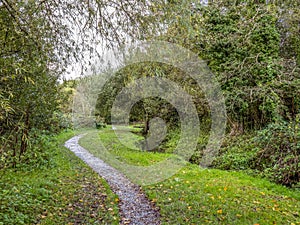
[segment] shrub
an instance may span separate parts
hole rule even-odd
[[[259,132],[255,139],[257,145],[260,149],[257,154],[255,159],[255,168],[261,171],[263,175],[276,182],[287,186],[291,186],[299,182],[300,176],[300,139],[299,118],[299,114],[295,121],[287,122],[282,121],[277,123],[270,124],[267,128]]]
[[[203,152],[207,144],[208,140],[208,135],[201,134],[198,140],[198,141],[197,145],[196,150],[192,156],[191,157],[189,161],[190,162],[194,164],[195,164],[199,165],[203,156]]]
[[[246,134],[238,136],[230,136],[226,137],[217,157],[216,158],[213,163],[213,167],[220,169],[227,170],[248,170],[252,167],[254,159],[258,150],[253,142],[252,138],[253,134]]]
[[[55,133],[58,133],[62,131],[63,130],[72,129],[72,121],[71,114],[68,114],[60,112],[56,112],[52,115],[50,126],[51,124],[50,130]]]
[[[55,137],[48,132],[46,131],[40,131],[34,130],[30,132],[32,133],[31,134],[34,138],[31,139],[30,145],[26,152],[22,155],[19,158],[19,162],[17,163],[17,167],[23,168],[27,170],[30,169],[35,168],[39,168],[51,166],[54,166],[53,161],[52,159],[55,153],[52,149],[55,149],[56,142],[55,141]]]
[[[95,119],[95,123],[96,129],[99,129],[107,127],[106,126],[105,119],[102,117],[98,116],[97,115]]]
[[[32,129],[28,134],[29,139],[28,137],[25,141],[27,146],[26,150],[21,154],[17,149],[21,148],[19,143],[12,145],[11,143],[5,144],[6,139],[2,140],[5,147],[2,148],[0,152],[0,169],[9,168],[13,167],[14,168],[29,170],[33,168],[38,168],[52,165],[52,160],[54,152],[50,151],[55,147],[53,147],[54,143],[54,138],[49,131],[41,131],[36,129]],[[22,138],[20,135],[18,138]],[[15,147],[15,150],[11,149]]]

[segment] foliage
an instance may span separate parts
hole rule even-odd
[[[295,117],[299,110],[299,66],[295,60],[297,53],[293,39],[298,43],[298,35],[294,33],[299,30],[298,24],[299,18],[299,12],[294,8],[298,1],[290,1],[285,4],[278,1],[266,3],[262,1],[257,2],[245,0],[232,2],[225,0],[216,2],[210,0],[208,4],[198,3],[191,1],[173,1],[161,7],[155,9],[169,12],[161,18],[163,22],[168,21],[167,31],[158,38],[185,46],[193,51],[206,61],[208,65],[219,81],[226,99],[229,127],[232,133],[240,133],[246,130],[263,128],[269,123],[276,121],[280,118],[289,119]],[[288,47],[293,48],[287,52]]]
[[[34,133],[33,129],[46,130],[50,130],[51,122],[53,115],[58,109],[58,101],[59,97],[57,84],[58,74],[53,74],[54,71],[49,68],[49,64],[54,63],[56,59],[47,52],[51,47],[47,40],[49,32],[40,36],[36,30],[41,24],[41,18],[37,17],[37,12],[33,12],[31,7],[26,6],[24,2],[9,2],[5,1],[0,3],[0,17],[1,23],[0,38],[2,47],[0,60],[1,70],[1,84],[0,86],[1,94],[7,104],[4,106],[5,116],[1,115],[0,124],[1,128],[0,133],[5,139],[2,143],[1,154],[3,160],[4,155],[13,157],[6,160],[13,161],[13,166],[18,161],[14,159],[23,157],[32,141],[30,135]],[[26,28],[18,13],[23,13],[28,16],[27,21],[31,26]],[[36,154],[33,151],[31,155]]]
[[[71,118],[71,114],[69,113],[63,113],[63,112],[59,110],[55,112],[54,112],[51,119],[49,123],[49,131],[55,133],[59,133],[60,131],[67,130],[73,128]]]
[[[13,167],[21,169],[27,169],[47,166],[51,166],[51,158],[52,154],[50,151],[53,147],[49,140],[50,140],[49,133],[45,132],[41,132],[37,130],[31,130],[28,135],[35,137],[29,140],[25,139],[27,145],[27,150],[21,154],[16,149],[21,148],[21,144],[17,143],[10,144],[3,136],[3,140],[4,146],[1,150],[1,157],[0,159],[1,165],[0,169],[9,168]],[[12,147],[12,151],[5,150]],[[18,138],[22,138],[20,135]]]
[[[35,142],[30,135],[32,130],[48,130],[54,132],[70,127],[70,114],[62,115],[70,112],[69,104],[72,87],[70,93],[61,83],[61,77],[68,65],[79,61],[84,65],[92,59],[85,59],[86,53],[99,54],[96,48],[100,40],[107,46],[123,43],[124,36],[143,35],[143,30],[138,31],[135,26],[142,26],[146,28],[148,23],[145,17],[140,15],[139,11],[148,12],[148,2],[129,2],[131,3],[104,1],[83,1],[66,1],[62,0],[36,1],[0,0],[0,43],[1,47],[0,56],[0,123],[1,147],[0,154],[1,158],[8,156],[13,158],[22,157],[27,153],[31,142]],[[14,162],[13,167],[17,161],[9,158],[5,162]],[[111,9],[114,12],[112,16]]]
[[[98,96],[94,115],[104,117],[107,123],[111,123],[111,108],[117,96],[125,86],[134,84],[139,78],[151,78],[156,77],[161,78],[165,78],[178,84],[182,87],[185,92],[192,96],[199,116],[202,122],[206,120],[209,114],[208,104],[206,100],[203,98],[204,94],[200,87],[196,83],[193,79],[177,68],[162,63],[152,62],[144,62],[140,63],[132,64],[110,75],[112,76],[103,86]],[[147,136],[149,129],[149,123],[152,118],[158,117],[164,120],[170,131],[179,127],[180,125],[178,111],[167,101],[158,97],[148,97],[150,98],[145,98],[135,103],[130,112],[130,122],[142,122],[144,125],[144,135]],[[166,93],[172,95],[171,90],[170,93],[166,89]],[[157,85],[159,86],[159,80]]]
[[[224,141],[218,155],[215,159],[212,165],[215,168],[226,170],[244,171],[245,173],[253,175],[257,175],[257,171],[254,165],[254,161],[257,155],[259,149],[253,140],[254,133],[250,133],[238,136],[227,136]]]
[[[279,123],[271,124],[265,129],[259,132],[255,140],[260,150],[256,155],[254,162],[255,162],[255,168],[262,171],[263,175],[267,177],[271,180],[284,185],[291,186],[300,182],[300,140],[299,117],[296,121],[287,123],[288,122],[283,122]]]
[[[202,133],[201,133],[198,139],[197,147],[196,148],[194,153],[189,160],[191,163],[199,165],[203,156],[204,150],[206,148],[208,141],[208,137],[209,137],[206,132]]]
[[[226,170],[242,170],[252,175],[263,177],[265,177],[274,182],[287,186],[292,187],[300,182],[299,173],[300,172],[299,165],[299,137],[299,121],[294,121],[286,122],[282,121],[274,124],[269,124],[266,128],[254,133],[246,134],[238,136],[228,136],[222,146],[218,155],[213,163],[213,167]]]
[[[99,116],[97,118],[96,116],[95,124],[97,129],[105,128],[106,127],[106,123],[104,122],[104,118],[103,118]]]
[[[223,0],[217,2],[212,0],[207,3],[191,1],[168,1],[164,4],[159,4],[152,11],[157,12],[167,12],[160,14],[161,23],[166,24],[166,30],[157,38],[182,45],[193,51],[206,61],[209,67],[216,76],[221,86],[226,99],[228,122],[228,137],[221,149],[220,154],[213,163],[215,167],[223,169],[246,170],[250,173],[259,173],[281,184],[290,185],[299,181],[298,174],[298,164],[299,152],[294,150],[291,156],[276,149],[283,145],[288,145],[287,149],[294,145],[297,134],[295,129],[286,129],[285,138],[277,138],[272,146],[267,150],[268,154],[275,154],[274,159],[263,154],[268,138],[272,140],[275,130],[267,132],[268,128],[261,132],[266,132],[265,143],[260,140],[265,136],[261,133],[255,139],[252,131],[262,129],[269,125],[271,128],[275,124],[281,124],[283,131],[287,127],[279,122],[294,124],[300,108],[299,57],[299,1],[278,1],[272,2],[243,0],[234,2]],[[201,158],[201,144],[206,142],[199,136],[200,147],[191,158],[191,162],[197,163]],[[253,134],[240,135],[249,131]],[[264,161],[262,166],[260,160]],[[200,98],[204,96],[196,96]]]

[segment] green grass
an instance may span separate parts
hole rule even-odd
[[[231,172],[214,169],[201,169],[196,165],[188,164],[179,172],[165,181],[152,185],[142,187],[147,194],[150,200],[156,204],[160,209],[163,224],[267,224],[300,224],[300,192],[291,190],[279,185],[273,184],[266,180],[252,177],[240,172]],[[147,166],[170,156],[169,154],[157,153],[139,152],[122,146],[111,130],[108,128],[100,131],[99,135],[107,150],[120,160],[132,164]],[[97,155],[97,153],[94,143],[98,137],[92,133],[82,138],[80,143],[89,150]]]
[[[75,134],[72,132],[60,134],[52,145],[52,149],[47,149],[53,153],[52,166],[41,169],[35,169],[30,171],[22,170],[8,170],[0,171],[0,224],[83,224],[119,224],[118,206],[118,201],[117,196],[112,193],[107,183],[89,168],[71,152],[62,146],[65,141]]]
[[[138,150],[135,144],[143,138],[135,134],[134,138],[128,136],[125,132],[120,134],[121,137],[125,143],[135,149],[131,149],[123,145],[113,131],[109,125],[108,127],[103,129],[99,131],[99,135],[96,131],[86,132],[87,134],[79,140],[80,144],[88,149],[93,154],[101,158],[104,156],[102,151],[95,147],[100,139],[105,148],[113,158],[125,163],[132,165],[143,166],[148,166],[154,164],[163,160],[171,156],[171,154],[166,154],[154,152],[150,152],[142,151]]]
[[[217,170],[204,170],[195,165],[190,164],[174,176],[163,182],[154,185],[143,187],[150,199],[160,207],[163,224],[262,224],[300,224],[299,210],[300,208],[300,198],[299,193],[290,191],[283,187],[271,183],[265,180],[252,178],[242,173]]]

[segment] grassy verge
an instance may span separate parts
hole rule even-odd
[[[300,193],[269,182],[263,179],[255,178],[249,176],[241,172],[231,172],[213,169],[213,170],[202,169],[195,165],[189,164],[178,173],[172,177],[160,183],[143,187],[150,200],[156,203],[160,208],[163,224],[269,224],[300,224],[300,216],[299,212],[300,204]],[[166,158],[168,154],[157,153],[138,152],[122,147],[111,130],[108,128],[103,130],[99,134],[101,140],[109,151],[121,160],[133,164],[145,166],[156,162],[153,158],[159,155],[160,159]],[[81,144],[93,153],[93,146],[89,140],[89,134],[84,139]]]
[[[116,195],[111,192],[106,182],[97,175],[72,153],[63,147],[63,143],[75,134],[72,132],[60,134],[53,142],[49,151],[53,153],[52,166],[43,169],[39,168],[29,171],[18,169],[17,171],[13,170],[9,170],[1,171],[0,176],[0,224],[118,224],[119,220],[117,204],[118,200]]]

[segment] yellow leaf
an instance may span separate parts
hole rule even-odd
[[[227,191],[227,187],[224,187],[224,191]]]
[[[217,211],[218,214],[222,214],[222,209],[218,210]]]
[[[28,76],[28,81],[30,81],[34,86],[35,82],[29,77]]]

